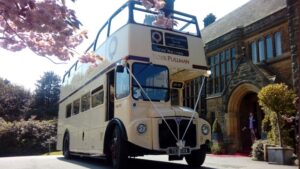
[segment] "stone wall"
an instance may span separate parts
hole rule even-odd
[[[293,87],[296,92],[298,93],[298,97],[300,98],[299,82],[300,76],[299,66],[300,60],[299,54],[300,54],[298,49],[300,45],[299,38],[300,37],[299,26],[300,19],[299,15],[299,11],[300,5],[299,0],[287,0],[288,17],[289,23],[289,31],[290,45],[291,55],[292,65],[291,63],[292,69]],[[300,146],[298,146],[298,159],[299,161],[300,147]],[[298,112],[300,112],[300,105],[298,101]],[[300,125],[299,125],[298,133],[300,136]],[[300,118],[298,122],[299,123],[300,123]]]
[[[299,92],[299,68],[298,53],[297,44],[299,40],[298,38],[299,36],[299,1],[297,0],[287,0],[287,8],[288,12],[287,15],[289,23],[289,32],[291,56],[292,63],[291,68],[292,66],[292,71],[293,87],[296,92]]]

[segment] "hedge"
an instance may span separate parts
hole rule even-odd
[[[49,144],[53,147],[55,146],[56,138],[56,121],[54,120],[45,121],[41,121],[30,119],[26,121],[25,120],[10,122],[4,120],[0,118],[0,156],[4,156],[27,155],[31,155],[43,153],[48,151]]]

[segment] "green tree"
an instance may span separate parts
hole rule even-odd
[[[29,90],[24,89],[24,87],[12,84],[8,80],[0,78],[0,117],[8,121],[12,121],[22,119],[22,118],[26,118],[27,114],[30,110],[30,106],[32,102],[32,95]]]
[[[51,71],[49,72],[45,72],[41,79],[37,81],[36,86],[34,101],[34,107],[37,115],[42,118],[52,118],[57,116],[58,112],[58,105],[60,90],[60,77],[53,72]]]
[[[271,84],[262,88],[260,92],[258,93],[259,103],[260,105],[266,113],[270,113],[271,114],[266,117],[270,117],[274,116],[276,123],[272,122],[272,120],[270,121],[270,125],[272,129],[276,128],[277,129],[271,131],[276,131],[277,131],[279,144],[282,148],[283,145],[282,140],[282,131],[281,124],[282,122],[281,115],[293,115],[294,112],[295,114],[296,108],[295,104],[297,99],[296,95],[293,90],[288,89],[288,86],[284,84]],[[274,132],[273,133],[274,136]]]

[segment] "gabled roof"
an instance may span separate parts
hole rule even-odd
[[[202,35],[202,40],[203,38],[205,44],[233,30],[239,27],[245,27],[274,13],[286,7],[286,0],[250,0],[249,2],[220,19],[210,25],[206,27],[201,31]]]

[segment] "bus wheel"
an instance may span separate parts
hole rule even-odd
[[[116,126],[113,131],[112,136],[110,140],[110,157],[113,167],[113,169],[122,169],[126,168],[128,158],[126,141],[121,137],[121,133],[122,135],[120,128],[117,126]]]
[[[189,155],[185,156],[185,159],[189,166],[194,167],[202,167],[200,166],[204,163],[206,155],[206,151],[202,149],[194,151],[191,151],[193,152]]]
[[[72,158],[71,157],[69,146],[69,137],[67,134],[64,138],[63,143],[63,154],[64,158],[68,159]]]

